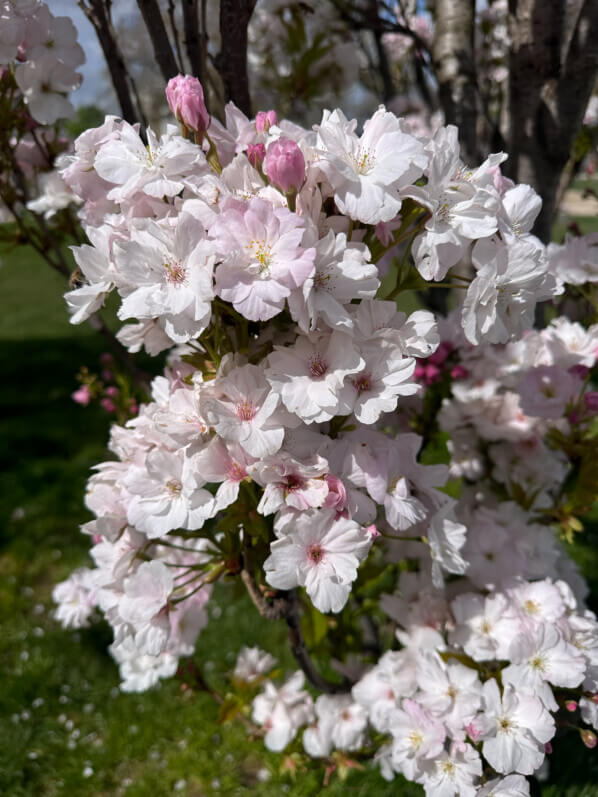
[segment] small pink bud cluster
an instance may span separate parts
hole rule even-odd
[[[268,146],[264,162],[264,170],[268,178],[272,183],[286,194],[295,191],[299,190],[305,179],[305,160],[300,148],[293,140],[282,137]]]
[[[166,90],[166,96],[170,109],[180,123],[190,130],[201,135],[209,128],[210,118],[205,103],[203,89],[199,80],[191,75],[178,75],[168,82]]]
[[[459,364],[452,364],[449,360],[453,351],[453,345],[448,341],[442,341],[436,351],[427,358],[418,359],[414,374],[416,379],[426,385],[430,385],[440,380],[447,371],[450,373],[451,379],[456,380],[465,379],[469,374],[466,368]]]
[[[256,131],[259,133],[267,133],[271,126],[276,126],[278,123],[278,119],[276,111],[272,110],[267,111],[259,111],[256,116],[255,121]]]

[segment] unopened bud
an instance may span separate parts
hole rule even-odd
[[[256,131],[259,133],[267,132],[271,126],[278,124],[278,118],[275,110],[270,110],[268,111],[259,111],[256,116],[255,121]]]
[[[575,712],[577,709],[578,705],[576,701],[574,700],[567,700],[564,704],[565,709],[569,712]]]
[[[87,406],[90,402],[92,398],[92,393],[88,385],[84,384],[74,392],[71,396],[74,401],[79,404],[83,406]]]
[[[281,138],[269,144],[264,161],[264,170],[269,180],[285,194],[299,190],[305,178],[305,161],[302,153],[296,142],[286,138]]]
[[[257,169],[261,168],[266,152],[265,146],[262,142],[257,144],[252,144],[248,145],[246,153],[248,159],[252,166]]]
[[[587,748],[591,749],[595,748],[598,743],[598,738],[594,732],[588,729],[580,729],[580,734],[582,741]]]
[[[180,123],[190,130],[201,135],[206,131],[210,123],[210,118],[205,103],[203,89],[199,80],[192,76],[177,75],[167,83],[166,96],[170,109]]]
[[[550,742],[546,742],[544,746],[546,755],[550,755],[553,751],[553,750],[552,746]]]
[[[469,371],[461,365],[458,364],[452,368],[450,374],[451,374],[451,378],[455,380],[468,378],[469,374]]]

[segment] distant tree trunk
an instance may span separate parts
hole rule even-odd
[[[598,70],[598,0],[579,0],[575,3],[564,0],[509,0],[509,30],[512,42],[510,58],[510,78],[507,140],[509,157],[504,169],[515,181],[531,184],[543,199],[543,206],[533,231],[545,242],[549,241],[555,213],[569,174],[568,167],[576,134],[580,129],[586,107],[593,90]]]
[[[445,123],[458,125],[463,161],[472,164],[478,162],[477,127],[478,111],[476,99],[476,83],[474,53],[475,0],[436,0],[435,9],[435,19],[436,31],[433,49],[433,58],[439,89],[439,100],[444,111]]]

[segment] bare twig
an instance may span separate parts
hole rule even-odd
[[[277,598],[270,602],[262,594],[253,576],[247,569],[242,569],[241,577],[254,604],[262,616],[270,620],[284,619],[287,624],[291,649],[296,660],[312,686],[325,693],[332,694],[350,691],[352,684],[346,677],[339,683],[329,681],[317,671],[311,659],[305,643],[301,627],[296,594],[293,590],[279,593]]]

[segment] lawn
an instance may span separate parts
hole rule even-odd
[[[67,795],[126,795],[132,797],[239,795],[299,797],[318,794],[378,797],[418,795],[422,790],[399,779],[387,785],[374,769],[351,773],[345,784],[333,777],[330,787],[322,788],[323,771],[316,767],[298,772],[295,778],[279,770],[284,757],[269,754],[260,741],[252,741],[241,722],[218,723],[219,707],[208,694],[187,688],[176,678],[143,695],[120,694],[117,668],[106,651],[111,639],[106,624],[78,632],[63,631],[52,618],[51,588],[75,567],[87,563],[88,540],[77,528],[88,517],[83,506],[84,485],[92,465],[104,459],[109,420],[101,408],[79,408],[69,396],[77,386],[75,375],[82,363],[94,371],[105,344],[88,327],[70,327],[61,297],[64,282],[27,249],[2,253],[0,333],[3,381],[0,386],[0,508],[2,539],[0,554],[0,671],[0,793],[9,797]],[[265,623],[241,593],[226,585],[217,590],[207,629],[200,636],[196,656],[210,684],[221,693],[227,689],[225,677],[243,643],[259,645],[277,654],[283,672],[293,668],[282,623]],[[598,762],[574,736],[551,757],[551,784],[538,791],[546,797],[590,797],[598,792]],[[598,560],[595,534],[577,551],[598,596]]]

